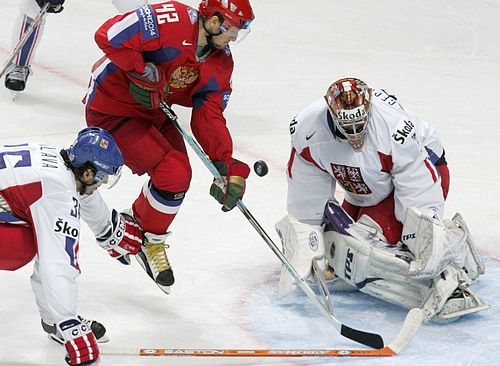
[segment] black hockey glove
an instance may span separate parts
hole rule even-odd
[[[59,13],[65,8],[62,6],[65,1],[66,0],[36,0],[37,4],[42,8],[47,3],[51,4],[50,5],[47,12],[50,13]]]

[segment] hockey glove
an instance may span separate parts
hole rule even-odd
[[[57,328],[63,339],[67,354],[65,358],[67,364],[72,366],[77,365],[89,365],[95,362],[99,356],[99,350],[96,339],[89,326],[85,323],[76,318],[70,318],[57,323]]]
[[[59,13],[65,8],[62,6],[65,1],[66,0],[36,0],[37,4],[42,8],[47,3],[51,4],[50,5],[47,11],[49,13]]]
[[[214,197],[217,201],[223,205],[222,210],[225,212],[229,211],[234,208],[238,200],[242,199],[245,191],[245,180],[248,176],[250,171],[249,167],[244,163],[235,159],[233,159],[228,163],[217,161],[213,163],[222,176],[223,180],[215,178],[210,188],[210,195]]]
[[[124,264],[130,264],[129,254],[136,255],[140,249],[143,242],[143,231],[142,229],[132,216],[124,213],[120,214],[114,209],[111,212],[110,223],[104,232],[96,237],[97,243],[104,249],[108,251],[109,255],[118,260]]]
[[[164,100],[168,92],[168,86],[165,73],[161,67],[158,67],[152,63],[147,63],[144,72],[140,75],[134,72],[127,73],[130,82],[129,86],[130,92],[134,99],[148,109],[156,109],[160,107],[160,103]]]

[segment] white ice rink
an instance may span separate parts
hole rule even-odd
[[[352,0],[252,0],[256,16],[249,38],[233,49],[236,67],[233,77],[234,90],[226,114],[235,144],[235,156],[249,164],[263,158],[271,169],[266,177],[249,176],[244,202],[277,244],[274,225],[285,213],[286,188],[285,167],[289,152],[288,124],[292,116],[323,94],[332,81],[345,76],[357,76],[372,86],[394,90],[402,104],[434,125],[444,141],[452,178],[446,213],[449,218],[457,211],[463,214],[485,258],[488,272],[474,288],[492,308],[449,325],[424,325],[410,345],[399,356],[389,359],[302,359],[162,358],[127,356],[103,356],[99,365],[307,365],[500,365],[500,283],[499,197],[500,187],[500,2],[496,0]],[[361,348],[338,334],[299,291],[287,303],[275,300],[280,262],[237,209],[225,214],[208,194],[211,176],[196,156],[191,154],[194,176],[189,193],[171,229],[169,256],[177,279],[169,297],[159,290],[135,261],[129,268],[108,257],[97,245],[85,224],[80,252],[79,311],[85,317],[97,319],[106,325],[113,348]],[[71,143],[77,131],[85,126],[82,105],[91,66],[101,55],[92,38],[97,27],[116,12],[109,0],[68,0],[63,14],[50,16],[26,91],[14,103],[0,81],[0,143],[44,142],[64,147]],[[64,348],[47,340],[40,326],[38,313],[29,282],[32,264],[16,272],[0,272],[0,366],[63,365]],[[382,334],[387,343],[396,335],[406,312],[358,293],[334,295],[336,316],[349,326]],[[121,210],[130,206],[146,178],[134,176],[127,170],[117,187],[103,193],[109,205]],[[0,63],[9,56],[12,26],[18,9],[18,0],[0,0]],[[188,128],[189,110],[177,108],[182,123]]]

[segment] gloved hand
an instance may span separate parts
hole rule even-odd
[[[57,330],[61,335],[64,340],[64,345],[66,349],[67,353],[65,360],[67,364],[72,366],[79,365],[89,365],[95,362],[99,356],[99,350],[96,339],[89,326],[85,323],[76,318],[70,318],[57,323]]]
[[[47,11],[49,13],[59,13],[65,8],[61,5],[66,1],[64,0],[36,0],[37,4],[42,8],[46,3],[50,3],[51,4]]]
[[[233,158],[231,162],[227,163],[219,161],[213,163],[221,175],[223,179],[214,179],[214,180],[210,188],[210,195],[214,197],[219,203],[223,204],[222,210],[225,212],[229,211],[234,208],[238,200],[243,197],[245,190],[245,180],[248,176],[250,172],[248,165]]]
[[[168,86],[165,73],[161,67],[157,67],[154,63],[147,63],[144,72],[140,75],[134,72],[127,73],[127,75],[130,80],[129,89],[131,94],[135,100],[144,106],[149,109],[156,109],[160,107],[160,102],[164,100],[168,92]]]
[[[118,260],[124,264],[130,264],[129,254],[136,255],[141,247],[144,237],[143,231],[139,224],[135,221],[134,217],[124,213],[119,214],[114,208],[111,213],[110,223],[103,233],[96,236],[97,243],[104,249],[108,251],[109,255]]]

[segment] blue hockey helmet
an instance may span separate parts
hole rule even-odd
[[[101,182],[110,188],[116,184],[121,175],[121,170],[124,163],[123,157],[121,152],[112,136],[106,131],[97,127],[89,127],[80,131],[74,143],[66,150],[69,162],[74,169],[78,169],[85,166],[85,164],[89,164],[95,172],[95,183]]]

